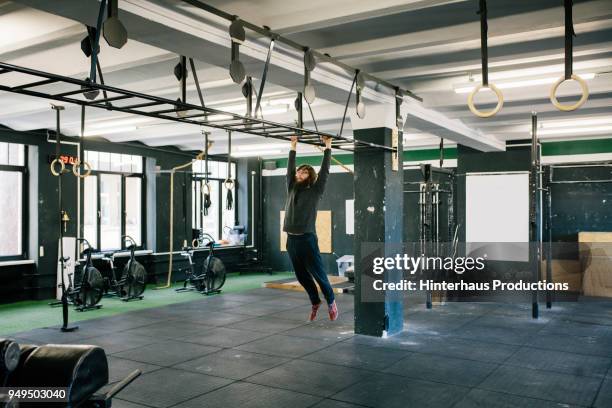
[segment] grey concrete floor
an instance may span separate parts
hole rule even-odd
[[[427,311],[419,301],[406,304],[405,332],[387,339],[355,335],[353,331],[353,296],[344,294],[337,299],[341,315],[337,322],[329,322],[324,308],[315,323],[305,323],[309,308],[305,294],[268,289],[257,289],[252,291],[214,296],[195,301],[82,322],[77,333],[62,333],[54,327],[14,334],[14,338],[23,343],[57,343],[94,344],[104,348],[109,358],[111,381],[117,381],[135,368],[145,373],[120,394],[112,406],[118,408],[167,407],[271,407],[275,408],[428,407],[587,407],[612,408],[612,300],[582,299],[578,302],[555,304],[551,310],[542,309],[539,320],[531,319],[530,306],[482,303],[448,303]]]

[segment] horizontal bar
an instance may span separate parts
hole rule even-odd
[[[155,101],[151,101],[153,102],[142,103],[140,104],[123,106],[120,108],[131,109],[146,107],[153,106],[162,104],[165,102]]]
[[[13,87],[13,89],[19,90],[29,88],[45,85],[58,82],[58,80],[56,79],[45,79],[47,80],[43,80],[30,83]]]
[[[86,92],[89,92],[96,89],[92,88],[85,87],[87,88],[76,89],[78,90],[69,91],[57,94],[55,94],[52,96],[61,97],[69,96],[77,94],[82,94]]]
[[[366,142],[357,142],[346,137],[274,122],[261,119],[256,119],[187,103],[180,103],[153,95],[149,95],[104,85],[22,67],[0,62],[0,68],[43,78],[52,79],[65,83],[80,86],[79,90],[55,94],[50,94],[38,91],[23,89],[16,90],[11,87],[0,85],[0,90],[69,103],[85,106],[96,107],[112,111],[117,111],[201,126],[205,126],[219,129],[228,130],[226,121],[201,121],[189,119],[175,115],[163,115],[159,112],[171,113],[170,112],[193,110],[212,115],[229,115],[234,120],[245,121],[250,124],[259,124],[256,130],[249,126],[243,126],[240,132],[283,140],[287,139],[283,137],[277,137],[273,134],[259,133],[258,130],[264,131],[268,129],[283,129],[292,134],[306,134],[332,138],[339,143],[343,142],[363,147],[378,148],[393,152],[397,150],[388,146]],[[127,97],[139,98],[149,102],[134,105],[122,106],[117,106],[94,101],[66,97],[75,94],[79,94],[93,90],[99,90],[121,95]],[[173,105],[172,109],[149,112],[135,109],[142,107],[162,104]],[[303,143],[320,145],[319,141],[302,140]],[[339,150],[352,150],[338,145]]]
[[[120,95],[118,96],[112,97],[99,100],[95,101],[98,103],[104,103],[113,102],[119,100],[129,99],[133,97],[129,95]]]

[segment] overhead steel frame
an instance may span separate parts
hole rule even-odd
[[[300,142],[320,146],[322,137],[332,138],[332,148],[348,151],[374,148],[394,152],[394,148],[380,144],[360,141],[338,135],[270,121],[259,118],[240,115],[215,109],[160,97],[64,76],[0,62],[0,91],[3,91],[67,103],[150,117],[165,120],[245,133],[263,137],[288,141],[292,135],[300,135]],[[38,79],[33,81],[11,86],[2,83],[2,77],[11,73],[24,74]],[[82,94],[93,91],[103,91],[103,99],[87,100]],[[73,88],[53,93],[47,88],[58,83]]]

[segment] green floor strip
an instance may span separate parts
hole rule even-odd
[[[154,290],[156,285],[149,285],[145,293],[145,298],[141,301],[124,302],[115,298],[103,298],[101,302],[103,308],[84,312],[78,312],[71,308],[70,313],[70,321],[73,322],[115,315],[128,312],[201,299],[204,295],[194,291],[177,293],[174,288],[168,289]],[[61,324],[61,307],[49,307],[50,300],[41,300],[39,301],[24,301],[0,306],[0,336],[38,328]],[[264,282],[279,279],[285,279],[294,274],[287,272],[282,272],[271,274],[229,274],[222,293],[214,296],[222,296],[226,293],[238,292],[261,287]],[[181,287],[182,283],[174,287]]]

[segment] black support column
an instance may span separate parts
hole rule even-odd
[[[362,259],[362,243],[389,243],[397,245],[403,241],[403,197],[402,136],[400,131],[397,138],[399,157],[398,171],[392,170],[393,153],[379,149],[357,150],[354,156],[355,228],[354,243],[355,265],[355,333],[381,337],[398,333],[403,330],[403,305],[400,295],[382,292],[378,293],[377,301],[372,301],[367,293],[372,293],[372,279],[366,275],[372,266]],[[355,139],[392,146],[393,124],[394,120],[390,120],[381,127],[372,127],[360,129],[355,125],[363,125],[359,119],[352,118]],[[401,273],[392,271],[374,278],[384,280],[388,282],[401,280]],[[370,109],[367,114],[379,118],[390,115],[377,115],[376,109]],[[384,256],[393,256],[395,252],[391,251]]]

